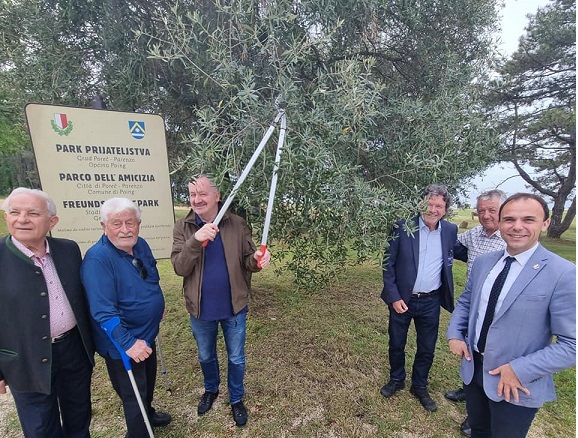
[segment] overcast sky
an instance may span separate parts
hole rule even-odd
[[[549,0],[505,0],[505,7],[502,11],[501,27],[502,31],[500,37],[501,43],[500,48],[503,54],[508,56],[515,52],[518,46],[519,37],[524,34],[524,29],[528,23],[527,14],[535,14],[539,7],[542,8],[549,3]],[[511,164],[504,163],[492,167],[473,180],[471,185],[472,189],[468,192],[470,205],[474,206],[479,193],[496,187],[502,189],[508,194],[512,194],[521,191],[529,191],[525,183]]]

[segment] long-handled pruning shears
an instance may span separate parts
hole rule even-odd
[[[286,115],[285,110],[288,104],[284,101],[276,102],[278,113],[266,132],[237,181],[212,224],[218,225],[230,206],[240,187],[242,185],[272,134],[277,124],[281,122],[279,137],[273,172],[263,233],[260,250],[263,254],[258,262],[260,268],[261,262],[267,248],[267,241],[276,189],[278,172],[281,154],[284,142],[286,130]],[[205,240],[202,245],[205,247],[209,241]]]

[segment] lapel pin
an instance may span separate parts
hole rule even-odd
[[[534,266],[533,264],[533,269],[536,270],[538,270],[540,268],[540,264],[535,264]]]

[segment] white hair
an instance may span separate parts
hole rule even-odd
[[[138,220],[140,221],[141,215],[141,209],[132,201],[130,199],[117,197],[118,198],[111,198],[106,201],[102,204],[100,209],[101,215],[101,222],[106,224],[110,215],[118,213],[125,211],[134,211]]]
[[[49,195],[43,191],[38,189],[31,189],[22,187],[18,187],[12,191],[4,201],[1,208],[5,211],[8,211],[10,207],[10,202],[12,197],[19,194],[27,194],[35,196],[40,198],[46,201],[48,211],[51,216],[55,216],[57,213],[56,205]]]

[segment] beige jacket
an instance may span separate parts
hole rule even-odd
[[[256,250],[251,233],[244,219],[231,213],[226,213],[219,224],[219,228],[224,249],[231,289],[232,305],[234,314],[240,312],[248,303],[252,273],[260,270],[257,265],[257,261],[253,256]],[[195,232],[199,229],[195,219],[195,213],[191,210],[185,218],[178,220],[175,224],[173,232],[173,243],[171,255],[171,260],[176,274],[183,277],[183,294],[185,298],[187,311],[194,317],[199,318],[202,283],[202,274],[204,267],[204,249],[201,242],[197,241],[194,237]]]

